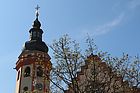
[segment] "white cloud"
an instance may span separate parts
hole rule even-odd
[[[107,23],[96,28],[94,32],[96,35],[104,34],[109,32],[110,31],[115,27],[119,25],[122,21],[124,17],[124,14],[119,15],[117,18],[116,18],[110,22]]]
[[[131,0],[127,2],[124,4],[124,7],[126,8],[122,9],[122,10],[119,16],[118,16],[114,19],[105,23],[105,24],[100,25],[93,28],[89,28],[83,29],[81,34],[85,35],[85,34],[89,33],[88,34],[96,36],[106,34],[110,32],[111,31],[113,31],[113,29],[121,24],[125,17],[125,21],[126,19],[127,18],[128,18],[128,16],[132,15],[134,10],[139,7],[140,7],[140,0]],[[115,12],[117,8],[115,7],[120,7],[121,3],[119,1],[118,3],[114,5],[113,9],[116,9],[114,10]],[[128,20],[130,19],[127,19]]]
[[[131,9],[134,9],[140,6],[140,0],[132,0],[128,3],[128,7]]]
[[[109,32],[115,27],[119,25],[122,21],[124,17],[124,14],[123,13],[121,14],[116,18],[111,21],[104,24],[96,27],[93,29],[84,29],[82,32],[82,34],[86,34],[89,33],[90,35],[94,35],[95,36],[105,34]]]
[[[126,17],[129,12],[130,14],[130,11],[128,11],[124,10],[123,13],[122,13],[117,17],[113,20],[109,22],[107,22],[107,23],[97,27],[98,28],[95,28],[93,32],[89,31],[87,31],[87,33],[91,33],[92,35],[92,33],[97,36],[98,35],[105,34],[111,31],[112,31],[113,28],[118,26],[118,25],[124,20],[122,19]],[[128,4],[127,9],[135,10],[137,7],[140,7],[140,0],[129,0],[131,1],[127,2],[127,6]]]

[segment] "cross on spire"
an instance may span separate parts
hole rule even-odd
[[[36,16],[38,19],[39,13],[39,8],[41,8],[37,5],[36,9],[35,7],[36,11]]]

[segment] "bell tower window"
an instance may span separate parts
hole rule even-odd
[[[30,67],[26,67],[24,73],[24,77],[26,77],[30,76]]]
[[[40,66],[38,67],[37,68],[37,76],[42,77],[43,75],[43,70],[41,66]]]

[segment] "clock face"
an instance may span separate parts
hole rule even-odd
[[[37,83],[35,86],[37,90],[41,91],[43,88],[43,87],[42,83]]]

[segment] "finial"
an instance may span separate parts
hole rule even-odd
[[[36,11],[36,18],[38,18],[39,14],[39,8],[41,8],[37,5],[36,9],[35,7]]]
[[[37,5],[36,9],[35,7],[36,11],[36,18],[33,24],[33,27],[36,28],[40,28],[41,26],[41,24],[38,19],[39,13],[39,8],[41,8]]]

